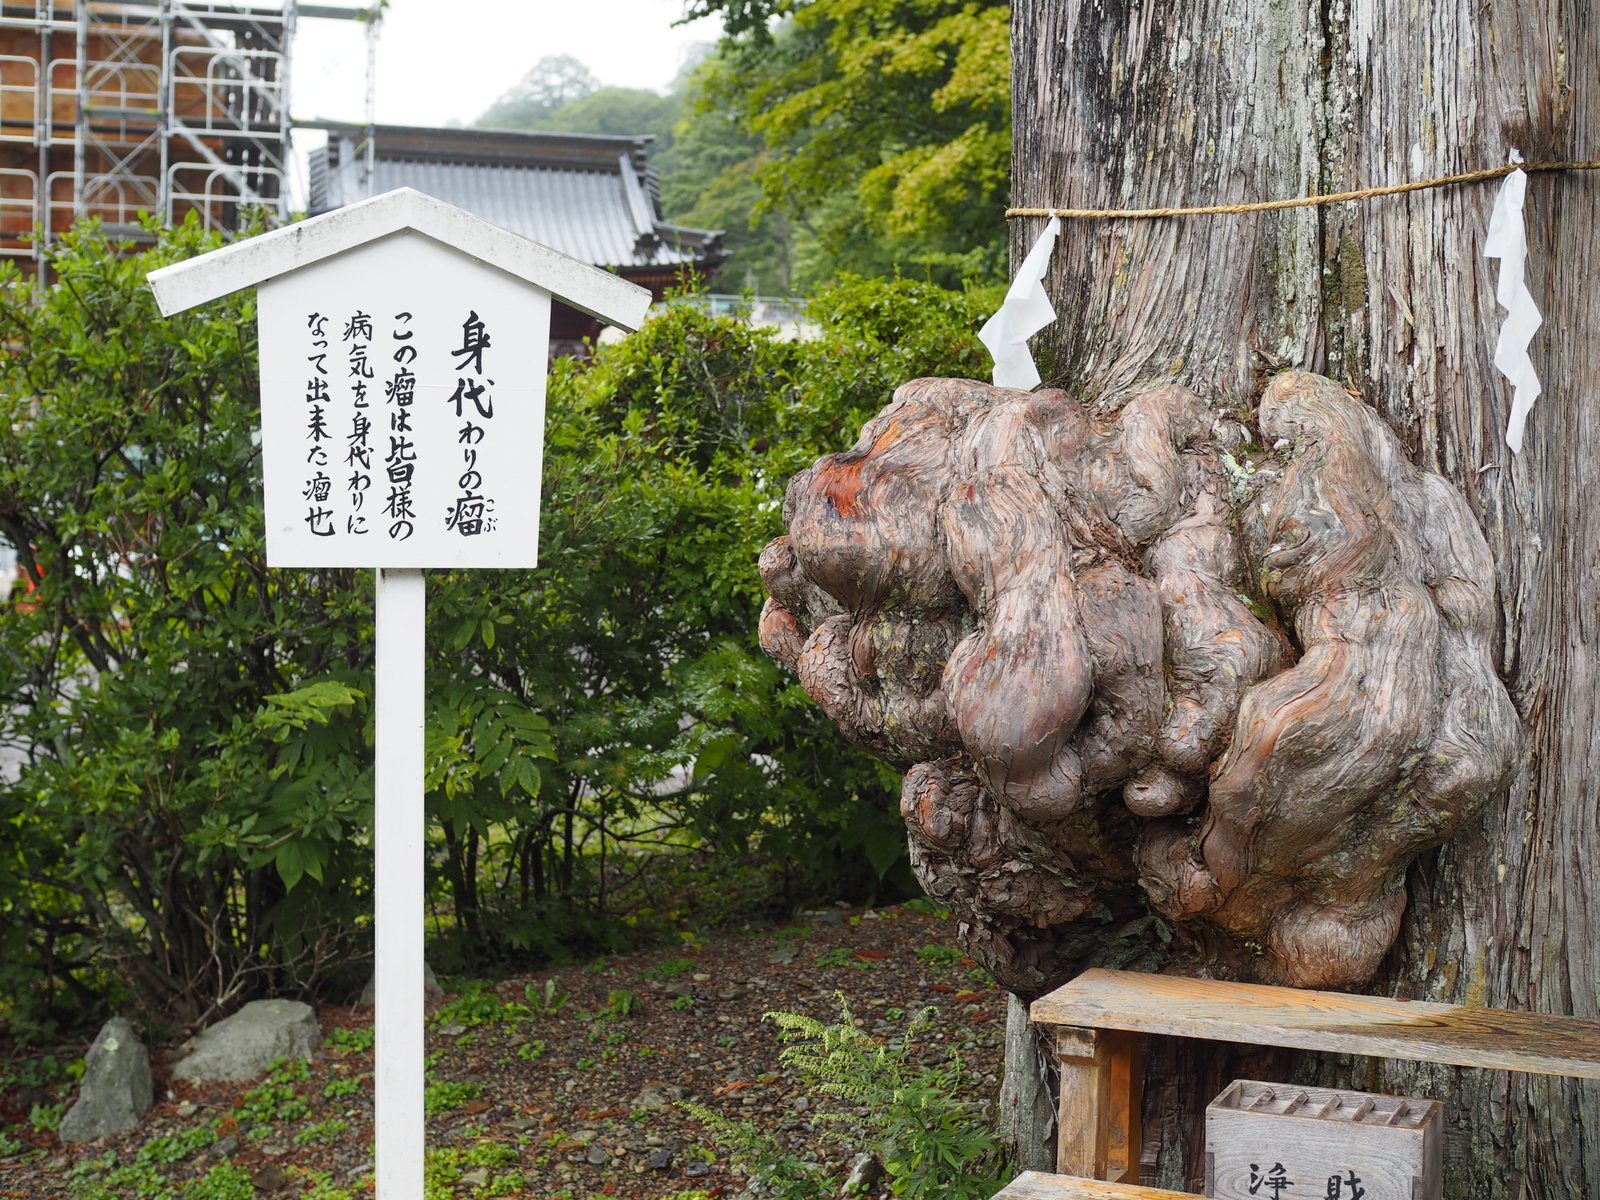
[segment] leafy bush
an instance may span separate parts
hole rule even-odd
[[[988,1197],[1004,1183],[1003,1147],[974,1105],[957,1099],[962,1064],[954,1053],[941,1065],[920,1068],[911,1061],[917,1037],[930,1027],[930,1009],[913,1017],[898,1045],[875,1041],[860,1028],[842,994],[838,994],[840,1020],[830,1024],[795,1013],[769,1012],[763,1017],[778,1025],[782,1063],[797,1070],[807,1085],[848,1106],[847,1110],[819,1114],[834,1126],[831,1137],[878,1150],[895,1196],[965,1200]],[[738,1165],[750,1172],[751,1182],[776,1200],[813,1200],[815,1196],[838,1194],[842,1180],[830,1180],[821,1168],[797,1156],[749,1122],[734,1121],[699,1104],[683,1105],[705,1124]]]

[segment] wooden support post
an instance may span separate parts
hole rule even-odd
[[[1057,1172],[1099,1180],[1138,1183],[1139,1173],[1141,1086],[1142,1065],[1138,1035],[1076,1027],[1063,1027],[1056,1029],[1060,1082]]]
[[[1107,1041],[1110,1058],[1110,1089],[1108,1119],[1108,1180],[1138,1185],[1141,1181],[1140,1175],[1142,1088],[1142,1041],[1139,1035],[1118,1031],[1101,1035]]]

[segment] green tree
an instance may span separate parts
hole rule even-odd
[[[599,88],[599,82],[582,62],[569,54],[542,57],[521,80],[497,100],[476,122],[479,126],[515,129],[542,129],[549,115],[564,106],[587,97]]]
[[[1003,267],[1006,232],[1001,218],[1010,154],[1008,5],[972,0],[825,0],[764,6],[706,1],[692,15],[723,11],[731,36],[697,81],[697,114],[733,114],[744,131],[760,140],[761,151],[723,169],[730,190],[745,175],[759,193],[755,212],[782,212],[811,237],[815,250],[803,255],[798,275],[815,281],[843,268],[875,275],[912,270],[950,281],[973,275],[998,277]],[[770,32],[762,14],[793,13]]]
[[[701,62],[682,84],[685,98],[670,146],[654,160],[661,174],[662,209],[669,220],[692,227],[721,229],[728,256],[720,272],[718,288],[784,295],[794,291],[796,244],[800,231],[784,211],[762,207],[763,192],[757,169],[767,156],[761,139],[747,130],[739,112],[688,99],[701,94],[707,80],[727,68],[722,58],[715,53]]]

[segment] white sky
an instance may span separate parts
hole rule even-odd
[[[583,62],[602,84],[662,89],[671,81],[693,44],[716,41],[721,25],[715,17],[677,28],[671,24],[683,14],[683,0],[391,0],[379,32],[375,75],[376,115],[379,124],[445,125],[452,122],[470,124],[544,56],[569,54]],[[363,22],[301,19],[294,52],[291,83],[291,112],[296,119],[365,120],[366,28]],[[296,134],[297,159],[322,142],[321,135],[305,131]],[[366,0],[330,0],[353,7]]]
[[[683,0],[391,0],[379,33],[376,76],[377,116],[379,123],[441,125],[453,120],[469,124],[543,56],[569,54],[583,62],[603,84],[661,89],[669,84],[691,44],[716,41],[721,25],[715,18],[679,28],[671,23],[682,15]],[[358,21],[301,20],[293,65],[292,112],[299,118],[364,119],[365,26]]]

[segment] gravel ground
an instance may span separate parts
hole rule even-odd
[[[955,1049],[965,1066],[964,1098],[990,1102],[998,1092],[1005,995],[955,949],[952,922],[911,908],[809,914],[790,926],[720,933],[697,945],[605,959],[582,966],[456,988],[429,1003],[430,1093],[429,1143],[439,1195],[654,1200],[684,1196],[734,1197],[745,1181],[724,1160],[706,1129],[674,1102],[692,1100],[778,1135],[788,1148],[842,1170],[860,1147],[825,1138],[818,1107],[833,1107],[779,1064],[776,1030],[761,1014],[780,1009],[836,1021],[839,991],[871,1035],[890,1040],[923,1006],[934,1009],[934,1023],[914,1051],[923,1062],[941,1062]],[[195,1181],[227,1163],[249,1178],[254,1195],[330,1200],[371,1194],[371,1007],[322,1009],[323,1046],[308,1065],[255,1085],[169,1085],[169,1056],[155,1055],[158,1102],[137,1132],[74,1148],[33,1129],[16,1102],[0,1110],[0,1198],[159,1196],[162,1179],[176,1200],[212,1200]],[[115,1153],[115,1166],[86,1167]],[[56,1051],[74,1058],[84,1046]]]

